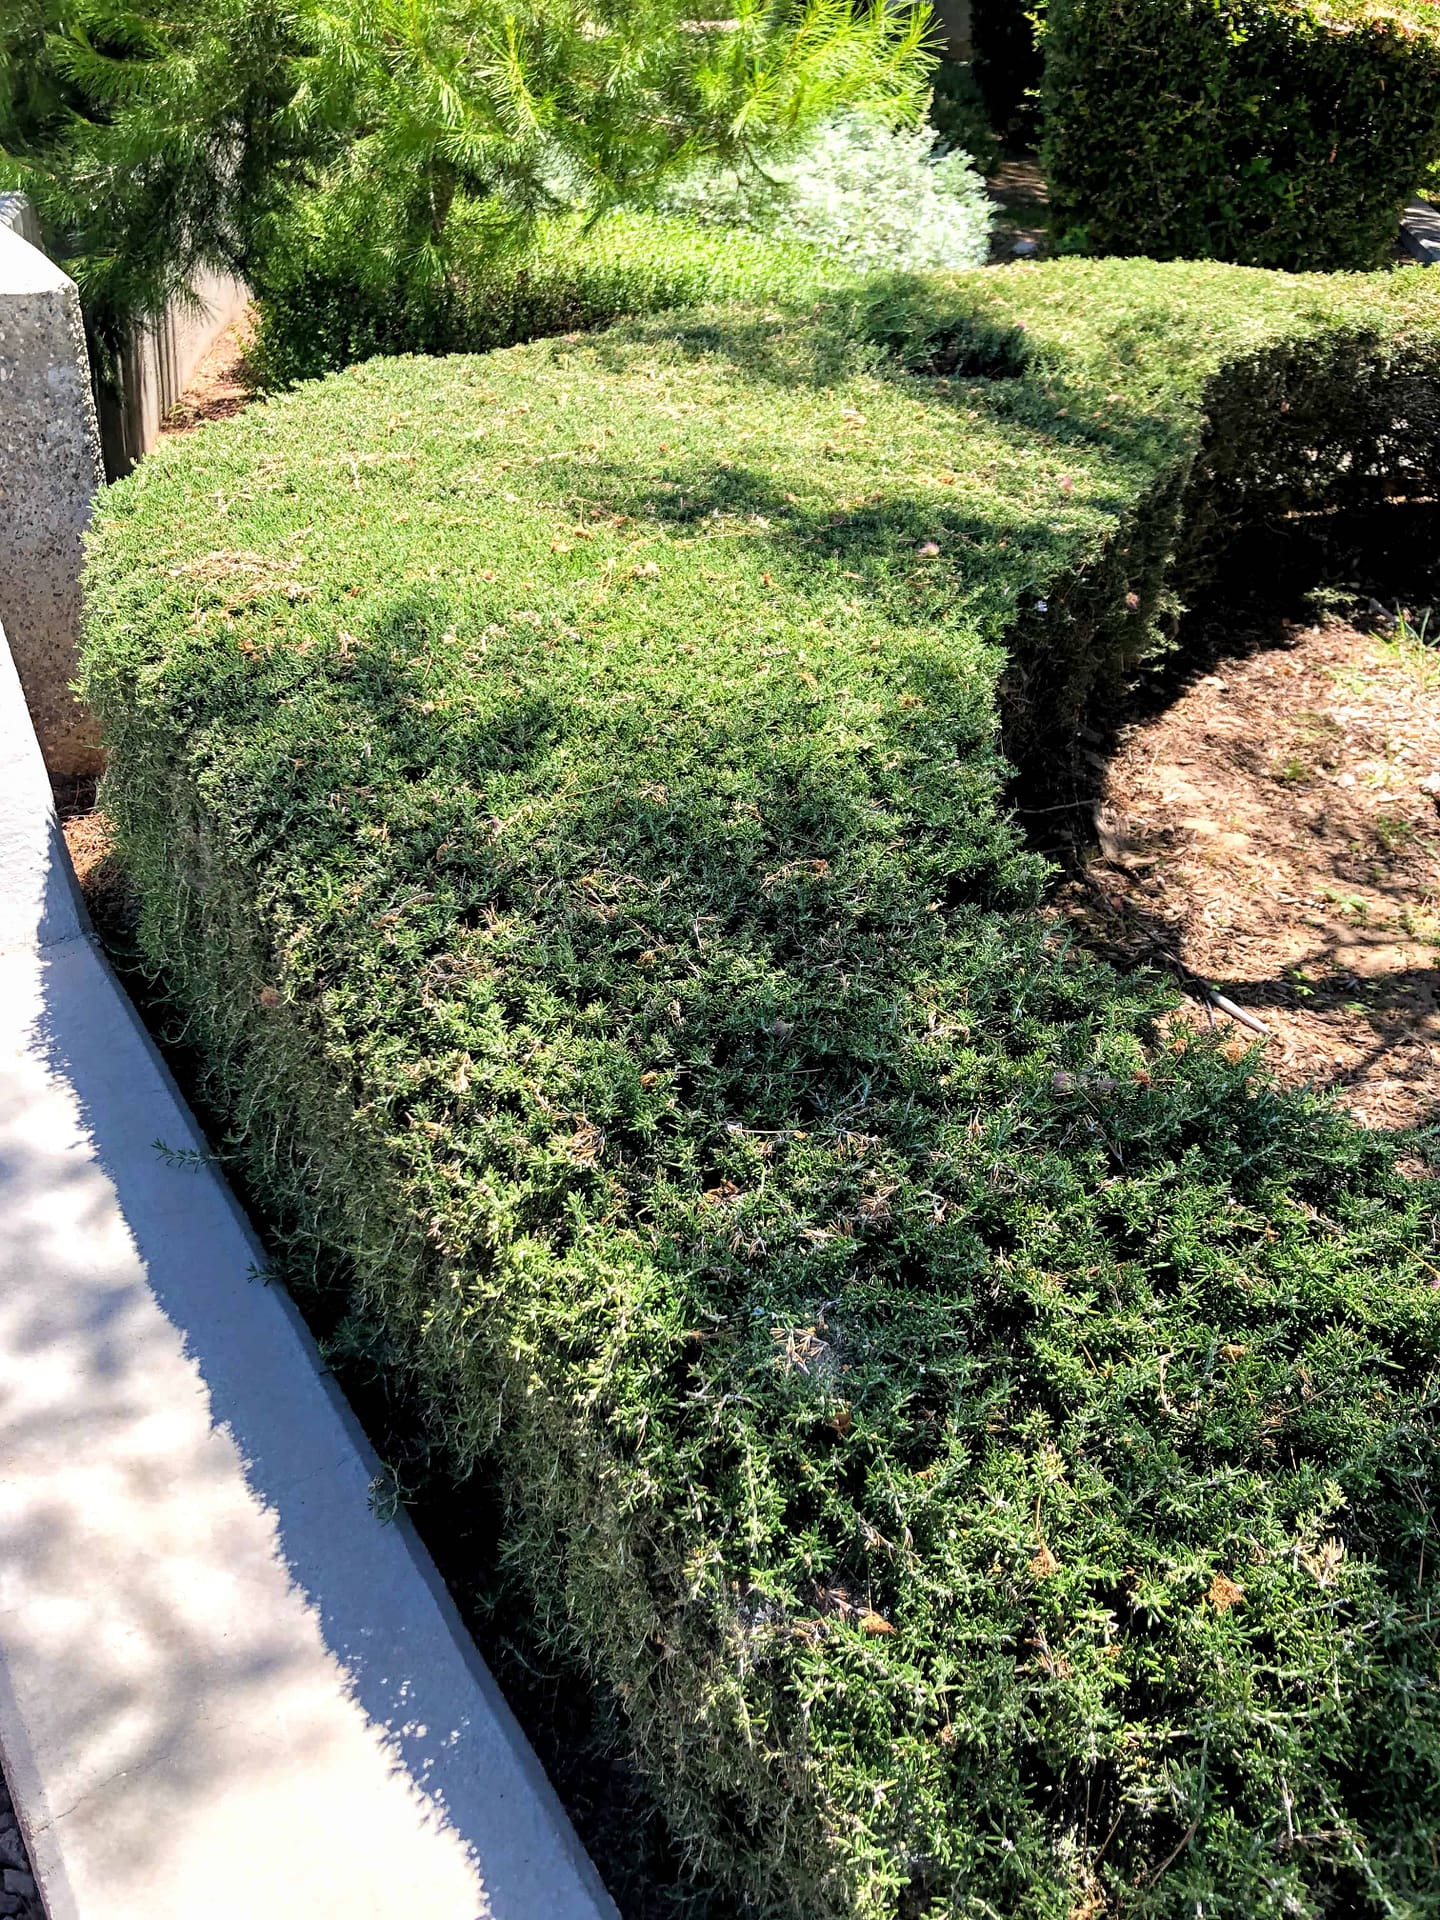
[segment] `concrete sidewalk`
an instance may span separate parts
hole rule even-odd
[[[85,925],[15,674],[0,636],[0,1748],[50,1920],[596,1920],[615,1911],[407,1522],[381,1523],[368,1504],[376,1463],[284,1293],[255,1277],[264,1259],[231,1194],[203,1156],[204,1142]]]

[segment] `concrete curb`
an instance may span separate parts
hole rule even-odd
[[[614,1920],[615,1910],[407,1521],[378,1521],[368,1499],[378,1466],[286,1295],[262,1282],[263,1255],[164,1067],[86,927],[13,667],[0,635],[0,1348],[9,1362],[0,1379],[0,1750],[50,1920],[526,1920]]]

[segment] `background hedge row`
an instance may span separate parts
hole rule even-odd
[[[1061,749],[1083,699],[1171,641],[1175,604],[1234,526],[1278,505],[1435,486],[1440,295],[1421,273],[1331,283],[1202,266],[1066,263],[860,292],[827,310],[717,310],[473,358],[375,361],[164,447],[98,507],[86,680],[112,749],[104,796],[140,894],[144,951],[174,1000],[291,1281],[347,1289],[346,1345],[413,1383],[438,1461],[493,1478],[542,1642],[608,1695],[696,1881],[749,1913],[804,1916],[1436,1915],[1437,1720],[1435,1185],[1402,1177],[1391,1146],[1206,1041],[1162,1028],[1166,989],[1088,961],[1037,911],[1044,874],[1008,815],[1001,727],[1027,756]]]
[[[320,192],[295,203],[286,246],[272,250],[255,284],[260,329],[252,357],[257,375],[266,386],[287,386],[380,354],[473,352],[552,334],[603,327],[628,314],[663,311],[708,300],[794,298],[818,290],[825,267],[813,249],[786,239],[649,213],[613,213],[593,226],[580,217],[545,219],[525,252],[495,245],[485,230],[484,209],[465,203],[453,214],[453,271],[434,281],[402,276],[390,251],[375,248],[373,236],[346,223],[333,197]]]
[[[1043,146],[1058,240],[1074,250],[1159,257],[1215,257],[1269,267],[1339,270],[1382,266],[1395,251],[1400,210],[1440,156],[1440,9],[1423,1],[1379,6],[1371,0],[1050,0],[1044,14]]]
[[[264,385],[281,386],[382,353],[475,351],[550,334],[603,326],[621,316],[728,298],[796,298],[877,270],[959,268],[987,260],[991,209],[982,184],[963,151],[938,149],[933,126],[892,128],[855,116],[828,120],[790,151],[759,164],[696,164],[670,178],[656,206],[589,220],[579,214],[545,217],[523,239],[491,201],[461,197],[450,208],[443,261],[410,250],[388,204],[353,192],[343,179],[295,195],[282,228],[250,274],[261,322],[253,362]]]

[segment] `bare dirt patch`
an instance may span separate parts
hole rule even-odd
[[[84,902],[98,933],[109,947],[123,946],[133,919],[133,897],[114,847],[113,830],[108,817],[95,807],[95,780],[53,778],[51,783],[58,818]]]
[[[1052,909],[1119,965],[1172,963],[1207,982],[1267,1029],[1265,1059],[1281,1082],[1338,1088],[1345,1105],[1365,1124],[1392,1130],[1440,1117],[1440,648],[1426,645],[1404,626],[1387,635],[1334,624],[1288,627],[1284,645],[1199,673],[1167,709],[1122,728],[1105,768],[1093,842],[1076,862]],[[1213,1007],[1208,1015],[1246,1046],[1258,1036]]]
[[[1050,250],[1050,218],[1048,189],[1036,155],[1027,153],[1007,153],[985,185],[996,206],[995,224],[992,233],[991,264],[1008,264],[1014,259],[1017,242],[1033,257],[1046,257]]]
[[[162,422],[161,434],[185,433],[204,423],[232,418],[256,398],[256,381],[248,356],[255,338],[256,320],[252,309],[247,309],[216,340],[195,367],[182,396]]]

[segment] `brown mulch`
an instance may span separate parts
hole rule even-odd
[[[247,357],[255,336],[254,311],[247,308],[215,341],[194,368],[182,396],[162,422],[161,434],[185,433],[204,423],[228,419],[239,413],[255,398],[256,383]]]
[[[1226,663],[1195,680],[1167,710],[1126,727],[1108,761],[1089,854],[1061,888],[1054,907],[1086,941],[1122,965],[1175,960],[1268,1028],[1265,1058],[1282,1082],[1336,1088],[1355,1117],[1376,1128],[1401,1128],[1440,1118],[1440,654],[1403,630],[1391,637],[1332,624],[1289,629],[1288,646]],[[1211,1018],[1241,1046],[1259,1037],[1205,1003],[1192,976],[1193,1018]]]
[[[88,912],[102,938],[110,945],[125,945],[133,921],[134,905],[122,866],[114,850],[112,826],[104,813],[95,807],[95,780],[52,777],[51,786],[57,813],[75,874]]]

